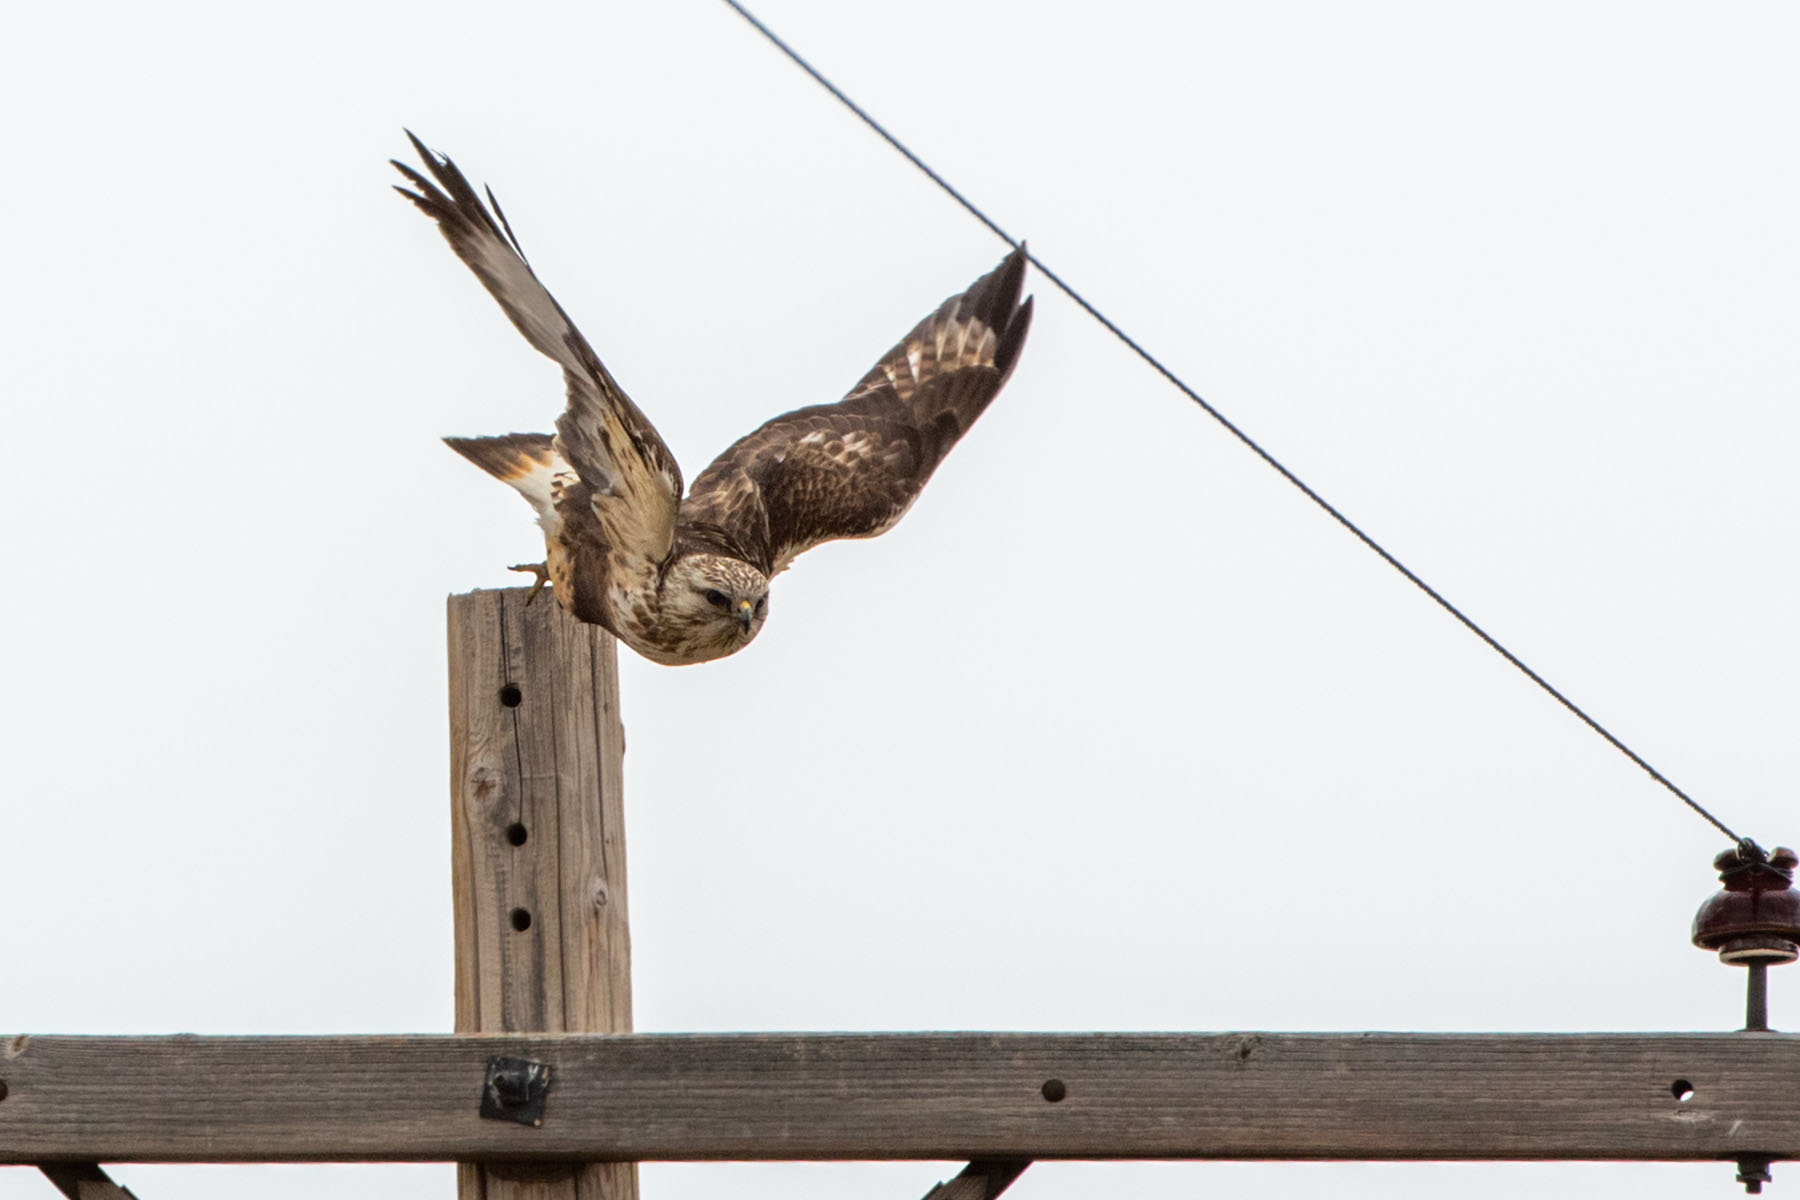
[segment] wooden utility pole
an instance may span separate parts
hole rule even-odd
[[[627,1033],[632,1029],[621,774],[624,740],[619,714],[615,642],[605,631],[573,620],[546,594],[528,605],[527,588],[452,595],[448,603],[455,965],[455,1027],[458,1033]],[[460,1200],[636,1200],[636,1164],[514,1165],[459,1163]],[[529,1063],[494,1058],[482,1099],[504,1122],[555,1124],[557,1080],[546,1064]],[[523,1107],[529,1090],[544,1108],[535,1121]]]

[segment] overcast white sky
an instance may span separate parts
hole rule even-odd
[[[540,553],[527,507],[438,444],[438,435],[549,428],[562,391],[421,217],[387,190],[405,123],[495,187],[536,266],[689,471],[776,410],[837,397],[915,320],[999,259],[1003,247],[713,0],[570,4],[36,5],[11,17],[0,54],[7,286],[0,291],[9,438],[0,758],[8,777],[0,1027],[37,1033],[447,1031],[451,981],[443,600]],[[894,533],[809,554],[776,586],[768,629],[736,659],[671,671],[622,654],[637,1019],[642,1030],[872,1029],[1693,1030],[1737,1025],[1743,978],[1685,943],[1722,839],[1414,591],[1039,279],[1037,324],[1013,382]],[[1800,161],[1793,5],[1264,3],[757,0],[764,17],[1240,424],[1727,821],[1769,843],[1795,840],[1796,600]],[[1042,1164],[1012,1191],[1026,1197],[1664,1197],[1736,1194],[1729,1165]],[[646,1167],[645,1199],[916,1197],[956,1164]],[[452,1196],[450,1168],[120,1168],[141,1198]],[[1800,979],[1775,975],[1774,1023],[1800,1025]],[[0,1172],[3,1200],[54,1194],[24,1170]]]

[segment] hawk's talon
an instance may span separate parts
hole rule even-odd
[[[529,573],[535,575],[535,581],[527,598],[526,605],[530,605],[549,582],[549,574],[546,561],[541,563],[513,565],[507,569],[514,571]]]

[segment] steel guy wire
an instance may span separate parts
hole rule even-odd
[[[1740,836],[1500,642],[1290,470],[1027,249],[1026,259],[1048,280],[1238,440],[1399,573],[1591,729],[1738,846],[1745,858],[1764,857],[1756,842]],[[737,0],[722,1],[967,211],[1011,247],[1021,244]]]

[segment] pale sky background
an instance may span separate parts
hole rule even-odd
[[[421,216],[387,190],[406,124],[496,189],[538,270],[694,475],[725,443],[781,409],[837,397],[918,318],[997,261],[1004,248],[714,0],[559,5],[171,3],[31,6],[12,15],[0,52],[5,225],[6,625],[0,752],[7,778],[0,1028],[49,1033],[448,1031],[451,1002],[444,595],[517,582],[503,567],[541,553],[526,505],[439,445],[438,436],[549,428],[562,390]],[[1346,535],[1039,278],[1037,320],[1018,374],[894,533],[809,554],[775,586],[770,624],[749,651],[713,666],[661,669],[622,652],[636,1011],[641,1030],[1719,1030],[1740,1024],[1742,976],[1686,943],[1722,839]],[[1768,844],[1795,839],[1799,378],[1800,10],[1789,4],[1020,3],[1016,0],[757,0],[762,16],[1246,429],[1723,818]],[[1740,1195],[1729,1164],[1669,1165],[1040,1164],[1012,1190],[1019,1197],[1679,1197]],[[453,1196],[450,1167],[121,1167],[142,1199]],[[958,1164],[647,1166],[645,1199],[916,1197]],[[1800,1026],[1800,970],[1772,978],[1774,1023]],[[7,1170],[0,1199],[53,1196],[34,1171]]]

